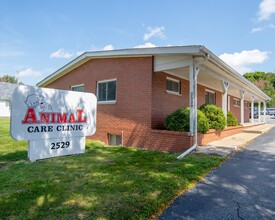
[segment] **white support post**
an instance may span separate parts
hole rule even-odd
[[[244,98],[245,92],[242,90],[240,90],[241,104],[240,102],[241,106],[241,123],[243,126],[244,122]]]
[[[263,101],[264,107],[264,123],[266,123],[266,101]]]
[[[177,159],[181,159],[184,157],[192,151],[196,149],[197,145],[197,77],[199,72],[199,68],[197,66],[196,68],[194,64],[189,67],[189,81],[190,101],[190,132],[193,137],[193,142],[194,140],[193,146],[186,151],[181,154],[181,155],[177,157]]]
[[[254,124],[254,96],[252,96],[251,105],[251,123]]]
[[[228,97],[228,93],[229,83],[225,81],[222,81],[222,87],[223,91],[222,98],[222,109],[226,119],[226,126],[227,124],[227,110],[228,100],[227,102]]]
[[[228,109],[229,112],[230,110],[230,96],[228,95],[227,99],[228,101],[228,105],[227,103]]]
[[[193,136],[194,134],[194,139],[195,139],[197,128],[197,76],[199,72],[199,69],[194,67],[196,66],[195,65],[191,65],[189,68],[189,79],[190,87],[189,85],[190,95],[190,131]]]
[[[189,100],[190,114],[190,126],[189,130],[192,136],[193,134],[194,136],[194,116],[195,118],[194,111],[194,76],[193,78],[194,74],[194,65],[190,65],[192,66],[189,66],[189,96],[190,102]]]
[[[261,100],[258,100],[258,121],[260,124],[261,120]]]

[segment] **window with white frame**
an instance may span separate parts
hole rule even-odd
[[[75,85],[71,86],[71,90],[73,91],[84,92],[84,84],[78,84],[80,85]]]
[[[112,103],[116,101],[116,79],[113,79],[111,80],[98,81],[97,84],[97,96],[98,102],[105,103]]]
[[[245,108],[249,108],[249,102],[245,102]]]
[[[233,100],[233,105],[236,107],[240,107],[240,100],[235,98]]]
[[[112,134],[108,133],[108,144],[112,146],[121,145],[122,143],[122,137],[120,135]]]
[[[211,104],[215,105],[216,101],[215,103],[215,92],[213,92],[215,91],[205,90],[205,104]]]
[[[168,93],[177,94],[181,94],[181,85],[180,81],[169,77],[167,77],[166,80],[166,90]]]

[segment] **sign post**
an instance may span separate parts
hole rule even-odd
[[[11,106],[11,123],[10,132],[12,137],[16,140],[29,140],[28,156],[31,161],[35,161],[35,160],[60,156],[84,153],[85,151],[85,137],[94,134],[96,129],[96,109],[97,101],[95,95],[91,93],[86,93],[70,91],[34,87],[28,86],[19,86],[13,91]]]

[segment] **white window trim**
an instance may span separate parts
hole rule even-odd
[[[105,80],[97,81],[97,88],[96,95],[98,98],[98,87],[99,89],[98,84],[100,83],[104,83],[108,82],[115,81],[117,82],[117,78],[113,78],[115,79],[111,79]],[[97,101],[98,104],[116,104],[116,100],[114,100],[112,101]],[[116,88],[116,98],[117,100],[117,86]]]
[[[114,79],[102,80],[96,82],[99,83],[103,83],[112,81],[116,81],[118,79],[116,78],[112,78]]]
[[[107,104],[116,104],[116,101],[99,101],[96,103],[100,104],[104,104],[102,105]]]
[[[240,102],[240,99],[234,98],[233,99],[233,106],[238,107],[240,107],[240,105],[236,105],[235,106],[234,101],[239,101]],[[240,103],[240,104],[241,104],[242,103]]]
[[[175,79],[170,77],[166,77],[166,80],[170,80],[175,82],[180,83],[180,80]]]
[[[172,91],[166,89],[166,93],[169,94],[180,96],[182,96],[180,92],[176,92]],[[173,81],[179,83],[179,86],[181,86],[181,81],[170,77],[166,77],[166,82],[168,80]],[[179,88],[180,90],[182,89],[180,88]]]
[[[80,86],[84,86],[84,83],[76,85],[74,85],[71,86],[71,88],[80,87]]]
[[[216,92],[212,90],[206,89],[205,90],[205,94],[206,92],[214,94],[214,105],[216,105]],[[205,99],[205,101],[206,101],[206,100]]]
[[[182,96],[182,94],[177,92],[169,91],[171,90],[166,90],[166,93],[169,94],[180,96]]]
[[[205,92],[208,92],[213,94],[217,93],[215,91],[207,89],[205,89]]]
[[[83,86],[84,89],[83,93],[85,91],[85,87],[83,82],[82,84],[74,85],[70,86],[70,90],[73,91],[73,90],[71,89],[74,88],[78,87]],[[79,91],[74,91],[75,92],[81,92]]]

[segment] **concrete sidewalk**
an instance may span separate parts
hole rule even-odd
[[[198,153],[210,154],[217,155],[224,157],[232,153],[262,134],[268,131],[274,127],[275,127],[275,125],[273,124],[264,124],[248,128],[246,129],[241,133],[233,135],[232,136],[221,139],[220,140],[211,142],[206,145],[202,146],[198,146],[195,152]]]

